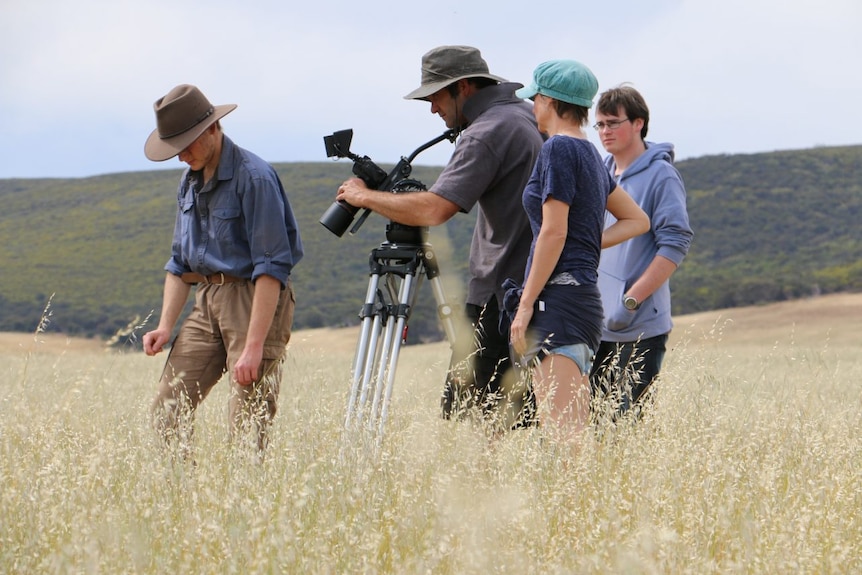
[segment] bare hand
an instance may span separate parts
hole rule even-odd
[[[258,380],[259,370],[262,360],[262,348],[258,347],[254,348],[250,348],[246,346],[235,365],[233,371],[233,380],[240,385],[247,386]]]
[[[510,328],[510,340],[514,351],[522,357],[528,350],[526,333],[533,315],[533,306],[527,307],[520,305],[519,306]]]
[[[362,208],[362,195],[369,190],[364,181],[359,178],[351,178],[343,182],[338,189],[336,200],[340,200],[345,201],[351,205],[358,208]]]
[[[157,329],[146,333],[143,337],[143,345],[146,355],[153,356],[161,352],[170,339],[170,331],[162,329]]]

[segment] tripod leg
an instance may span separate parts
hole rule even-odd
[[[383,341],[380,347],[380,357],[376,358],[376,368],[374,390],[374,394],[369,415],[368,427],[371,431],[375,423],[379,420],[384,389],[386,385],[386,378],[389,367],[389,360],[396,332],[396,321],[389,321],[383,333]]]
[[[373,318],[371,332],[369,336],[369,345],[366,352],[362,374],[357,407],[357,425],[361,424],[364,415],[367,410],[370,392],[374,374],[379,364],[379,355],[381,352],[379,345],[381,335],[385,322],[385,310],[380,310]]]
[[[457,332],[454,320],[454,311],[451,303],[447,300],[440,277],[439,263],[435,252],[429,243],[425,243],[422,258],[422,262],[425,274],[429,281],[437,306],[438,318],[441,322],[450,347],[454,348]]]
[[[441,280],[438,276],[430,277],[430,282],[435,300],[437,304],[438,315],[449,343],[450,347],[454,346],[456,337],[456,329],[453,316],[453,309],[450,303],[446,299]]]
[[[352,381],[346,413],[345,427],[350,427],[351,421],[354,417],[361,419],[361,411],[364,401],[363,397],[367,391],[367,387],[373,362],[368,360],[376,355],[376,342],[377,338],[374,334],[378,332],[381,319],[380,314],[375,312],[377,302],[380,274],[371,274],[369,281],[368,290],[362,312],[362,320],[359,338],[355,354],[352,375]]]
[[[391,398],[397,365],[403,340],[403,334],[410,314],[415,285],[415,276],[411,274],[406,274],[402,281],[399,297],[399,305],[394,315],[398,317],[391,329],[392,336],[390,344],[385,372],[386,382],[379,420],[378,431],[378,442],[381,440]]]

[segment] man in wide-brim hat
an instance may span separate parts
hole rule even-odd
[[[152,161],[164,161],[180,154],[208,129],[238,106],[234,104],[213,106],[200,91],[197,87],[185,84],[176,87],[164,97],[157,100],[154,106],[157,120],[157,127],[150,135],[145,144],[145,155]]]
[[[502,423],[505,428],[516,422],[499,411],[502,406],[519,411],[523,393],[514,383],[507,337],[498,328],[499,306],[503,295],[501,285],[508,276],[522,279],[532,236],[521,202],[521,195],[533,168],[543,141],[537,129],[531,106],[513,94],[522,84],[511,83],[491,73],[479,50],[470,46],[453,45],[434,48],[421,57],[421,85],[404,97],[431,102],[431,110],[460,135],[451,159],[429,191],[406,194],[394,194],[369,190],[358,177],[344,181],[336,197],[358,208],[367,208],[403,225],[429,226],[442,224],[459,212],[468,213],[478,203],[477,218],[470,251],[470,275],[466,298],[466,314],[472,324],[471,332],[458,337],[442,399],[443,416],[447,418],[476,406],[490,421]],[[531,409],[528,395],[526,412],[516,416],[522,424]],[[515,405],[497,400],[506,393]]]
[[[176,157],[189,166],[180,179],[177,198],[178,210],[170,258],[167,263],[162,310],[158,327],[143,336],[144,351],[153,356],[166,347],[192,286],[196,284],[195,307],[179,329],[164,367],[153,408],[154,425],[166,440],[190,437],[191,414],[226,371],[230,376],[229,412],[232,436],[241,430],[251,431],[260,450],[266,446],[267,430],[277,408],[282,360],[291,330],[295,302],[289,276],[303,254],[297,223],[278,175],[269,163],[234,144],[223,132],[219,120],[236,108],[234,104],[213,106],[197,87],[185,84],[177,86],[154,104],[157,126],[145,143],[145,155],[156,162]],[[189,446],[187,442],[179,445],[184,455]]]

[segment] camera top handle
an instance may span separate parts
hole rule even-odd
[[[444,140],[455,141],[461,130],[451,129],[415,149],[409,156],[401,158],[388,175],[367,156],[360,157],[349,151],[350,143],[352,139],[352,129],[336,132],[331,136],[324,138],[328,156],[347,157],[354,161],[353,173],[365,182],[368,187],[382,191],[390,191],[395,183],[410,176],[412,169],[412,162],[420,153]],[[372,211],[366,208],[351,228],[350,235],[355,234]]]

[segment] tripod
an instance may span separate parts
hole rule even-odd
[[[361,328],[353,365],[351,390],[349,394],[345,425],[348,430],[361,424],[363,417],[367,415],[367,426],[372,432],[376,425],[378,444],[381,439],[388,412],[400,350],[406,339],[408,323],[423,277],[427,277],[432,287],[438,314],[451,347],[456,339],[451,306],[447,303],[439,277],[439,267],[433,250],[426,240],[426,228],[405,225],[390,221],[386,229],[386,241],[372,251],[369,259],[370,277],[365,302],[360,312]],[[396,193],[407,193],[426,190],[420,182],[409,179],[413,159],[424,150],[444,140],[455,141],[460,130],[450,129],[419,147],[407,157],[402,157],[388,174],[366,156],[359,156],[351,152],[352,130],[342,130],[324,138],[327,156],[353,159],[353,173],[363,180],[369,188]],[[358,209],[340,200],[333,203],[319,221],[328,229],[340,237],[349,228]],[[369,215],[370,210],[366,209],[350,230],[354,234]]]
[[[365,302],[360,313],[361,327],[353,367],[353,377],[348,401],[345,425],[347,429],[360,426],[364,416],[368,416],[366,427],[371,431],[376,430],[378,443],[381,439],[388,413],[401,346],[406,340],[409,320],[423,277],[429,280],[437,305],[437,311],[450,345],[454,340],[455,330],[451,306],[447,303],[439,276],[439,268],[433,248],[428,242],[400,244],[387,241],[371,251],[369,260],[370,276]],[[390,224],[391,229],[399,224]]]

